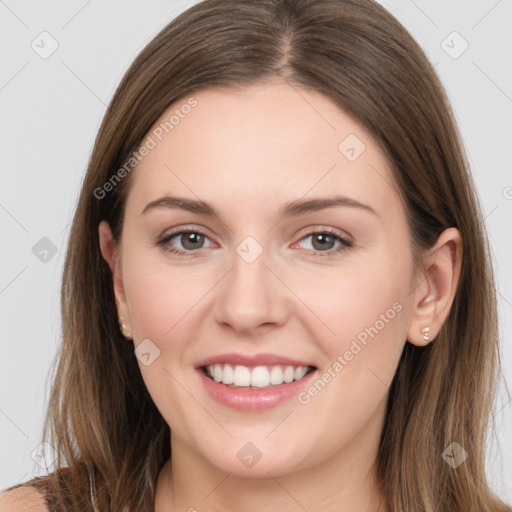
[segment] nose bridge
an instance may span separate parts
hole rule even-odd
[[[231,255],[231,270],[226,277],[220,291],[220,295],[216,301],[216,313],[217,321],[229,324],[237,330],[247,330],[263,324],[284,322],[286,311],[285,298],[278,280],[268,268],[271,263],[269,249],[261,243],[253,236],[246,236],[234,249]]]

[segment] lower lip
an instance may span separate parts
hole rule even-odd
[[[311,372],[301,379],[287,384],[285,383],[268,388],[260,389],[236,389],[215,381],[206,376],[202,369],[198,368],[197,370],[202,381],[207,390],[214,399],[220,403],[239,410],[250,411],[261,411],[270,409],[297,395],[309,382],[317,370]]]

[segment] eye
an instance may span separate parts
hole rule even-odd
[[[353,241],[340,235],[332,230],[323,230],[310,233],[301,239],[299,243],[311,238],[308,249],[309,249],[315,252],[314,256],[326,256],[346,250],[353,247]],[[336,242],[339,245],[336,247]]]
[[[165,250],[176,255],[183,256],[204,248],[204,242],[209,239],[202,231],[188,229],[190,230],[183,230],[168,234],[158,241],[157,245],[162,247]],[[171,242],[175,238],[181,247],[176,248]]]
[[[155,243],[167,252],[181,256],[194,255],[193,253],[204,248],[205,241],[210,241],[210,247],[214,245],[209,239],[206,234],[196,229],[183,229],[185,230],[176,231],[165,236]],[[303,237],[298,243],[303,242],[311,237],[310,247],[306,249],[312,251],[312,256],[327,256],[335,254],[353,247],[353,241],[340,235],[336,231],[325,229],[312,232]]]

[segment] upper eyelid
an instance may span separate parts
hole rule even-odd
[[[160,239],[171,239],[177,236],[188,233],[196,233],[204,236],[213,242],[212,238],[203,228],[199,228],[187,227],[186,226],[177,229],[166,234],[161,235]]]

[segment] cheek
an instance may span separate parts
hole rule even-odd
[[[173,339],[173,343],[179,343],[179,338],[173,335],[175,331],[179,330],[181,319],[187,319],[194,314],[194,306],[209,289],[207,276],[201,270],[199,266],[195,269],[182,267],[178,264],[169,264],[158,250],[138,250],[134,248],[123,264],[123,270],[129,278],[125,282],[125,287],[133,329],[137,339],[151,338],[157,345],[166,340]]]
[[[177,267],[167,265],[146,254],[137,256],[136,251],[132,251],[133,257],[126,259],[124,268],[129,279],[126,280],[125,288],[136,346],[149,339],[151,343],[151,363],[147,365],[139,363],[143,379],[153,401],[168,424],[179,430],[186,436],[186,430],[183,419],[194,413],[200,423],[203,418],[201,411],[193,409],[194,403],[183,387],[184,377],[183,371],[192,333],[198,327],[193,318],[197,308],[196,304],[209,288],[204,281],[200,281]],[[193,284],[204,283],[200,290],[198,286],[190,286]]]
[[[315,332],[315,340],[332,362],[339,354],[349,350],[352,340],[358,340],[363,344],[372,340],[382,340],[373,344],[379,351],[383,345],[387,346],[398,338],[398,343],[403,343],[401,334],[404,333],[408,322],[405,314],[409,291],[409,277],[412,267],[405,258],[399,262],[390,257],[380,258],[373,257],[367,261],[362,258],[358,263],[323,269],[307,279],[291,281],[298,297],[302,298],[311,312],[308,326]],[[290,274],[288,281],[294,279]]]
[[[371,262],[361,259],[359,265],[350,265],[350,271],[332,272],[316,279],[314,289],[310,288],[311,282],[304,284],[297,295],[309,298],[307,304],[321,321],[316,318],[308,323],[314,334],[315,341],[324,355],[323,363],[314,386],[298,399],[300,403],[307,405],[314,417],[331,422],[326,411],[345,410],[338,425],[360,426],[384,399],[394,375],[404,345],[410,312],[409,295],[409,277],[412,271],[412,263],[405,257],[388,250],[387,255],[377,258],[374,254]]]
[[[129,292],[127,292],[127,299],[130,306],[130,315],[133,326],[133,331],[139,340],[149,338],[159,345],[162,339],[167,337],[173,329],[183,309],[183,297],[178,283],[171,279],[172,273],[165,275],[152,270],[141,275],[135,275],[131,281]]]
[[[327,274],[316,281],[314,293],[303,287],[300,293],[309,298],[308,305],[322,319],[322,323],[316,322],[315,339],[325,356],[325,363],[320,370],[318,377],[299,399],[319,425],[323,423],[339,427],[333,429],[332,434],[350,431],[354,435],[385,400],[404,346],[410,308],[409,298],[412,263],[406,256],[406,250],[401,256],[394,250],[387,248],[380,257],[372,256],[371,263],[362,258],[358,264],[350,266],[350,271]],[[339,416],[332,416],[332,410],[341,412]]]

